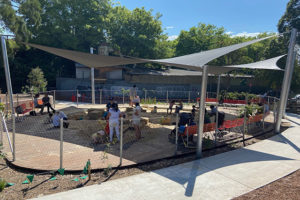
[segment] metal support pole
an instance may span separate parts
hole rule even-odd
[[[120,166],[122,166],[122,162],[123,152],[123,120],[124,120],[122,116],[121,120],[121,124],[120,135]]]
[[[17,106],[19,106],[19,97],[17,93]]]
[[[144,100],[146,104],[147,93],[147,90],[145,90],[145,95]]]
[[[78,96],[79,94],[77,89],[76,91],[76,95],[77,107],[78,109]]]
[[[56,102],[55,98],[56,100],[56,90],[54,90],[53,97],[53,104],[55,109]]]
[[[287,117],[286,116],[286,110],[288,99],[290,88],[289,86],[288,89],[287,94],[284,100],[284,105],[283,114],[283,118]],[[292,60],[293,61],[292,66],[292,72],[294,67],[294,62],[296,58],[297,51],[294,49]],[[289,78],[288,82],[288,86],[292,85],[291,84],[292,79],[293,75],[292,74]]]
[[[208,70],[208,66],[203,66],[202,78],[201,93],[200,99],[199,114],[198,132],[197,147],[197,151],[196,155],[198,159],[199,158],[202,156],[202,144],[203,130],[204,122],[205,108],[205,104],[206,96],[205,96],[207,88]]]
[[[95,87],[94,72],[94,67],[91,67],[91,91],[92,95],[91,93],[92,99],[92,104],[95,104]],[[93,49],[94,48],[90,47],[90,53],[93,54]]]
[[[218,129],[218,116],[219,112],[218,111],[219,101],[219,97],[220,83],[221,75],[219,75],[218,78],[217,92],[216,97],[217,100],[216,105],[216,123],[215,138],[215,145],[216,147],[217,139],[217,134],[219,130]]]
[[[1,40],[2,47],[3,59],[5,71],[6,81],[8,94],[10,99],[10,105],[12,114],[13,128],[13,161],[17,160],[16,159],[15,151],[16,153],[15,144],[15,113],[13,103],[13,94],[11,80],[9,65],[8,61],[7,50],[6,46],[5,37],[3,36],[2,35]]]
[[[176,117],[176,127],[175,138],[176,150],[175,154],[177,154],[178,146],[178,124],[179,120],[178,122],[179,118],[179,114],[177,112]]]
[[[280,131],[281,120],[285,109],[285,99],[287,99],[288,93],[290,87],[289,82],[289,78],[290,80],[293,73],[294,66],[294,62],[295,56],[293,60],[294,48],[296,43],[297,29],[293,28],[295,29],[292,29],[290,41],[289,48],[286,65],[285,70],[284,77],[282,85],[281,95],[279,104],[277,117],[275,129],[276,134],[277,133],[281,132]]]
[[[188,104],[190,104],[190,90],[188,93]]]
[[[100,89],[100,104],[102,104],[102,89]]]
[[[274,125],[274,129],[276,125],[276,109],[277,111],[276,101],[274,97],[273,104],[273,111]]]
[[[60,122],[60,169],[64,168],[63,167],[63,120],[61,117]]]

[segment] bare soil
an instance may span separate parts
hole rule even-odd
[[[277,200],[288,199],[295,200],[300,199],[300,170],[297,171],[289,175],[269,184],[265,186],[250,192],[241,196],[237,198],[234,199],[236,200],[253,200],[251,199],[260,200]]]

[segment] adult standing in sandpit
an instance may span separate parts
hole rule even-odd
[[[130,90],[130,94],[129,92],[130,98],[130,106],[133,106],[133,100],[136,98],[137,94],[136,89],[136,85],[133,85],[132,89],[131,87]]]

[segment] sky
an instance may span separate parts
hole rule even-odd
[[[227,33],[233,36],[238,35],[254,36],[261,32],[277,32],[277,25],[279,20],[284,13],[289,0],[117,0],[121,5],[126,7],[131,10],[137,7],[145,7],[146,10],[153,9],[153,15],[158,12],[163,15],[160,19],[164,28],[164,32],[168,34],[169,39],[174,39],[179,35],[181,30],[189,30],[190,27],[197,26],[198,22],[214,25],[218,27],[224,27]]]

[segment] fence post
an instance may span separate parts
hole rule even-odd
[[[123,95],[123,106],[125,103],[125,94],[124,90],[122,91]]]
[[[274,97],[273,105],[273,109],[274,123],[274,128],[276,125],[276,112],[277,108],[276,104],[276,100]]]
[[[245,147],[245,134],[247,126],[247,122],[246,124],[247,120],[247,118],[246,113],[247,115],[246,108],[248,100],[248,99],[247,95],[245,98],[246,102],[244,110],[244,120],[243,127],[244,125],[243,130],[243,144]]]
[[[188,93],[188,104],[190,104],[190,90]]]
[[[262,123],[263,129],[264,132],[265,128],[265,118],[264,120],[265,116],[265,102],[263,105],[263,123],[262,121],[263,125]]]
[[[60,169],[64,168],[63,167],[63,120],[61,117],[60,122]]]
[[[1,110],[0,113],[0,141],[1,139],[0,144],[3,145],[3,122],[4,124],[3,120],[3,116]]]
[[[178,122],[179,116],[177,115],[179,115],[177,112],[176,117],[176,127],[175,138],[176,150],[175,154],[177,154],[178,146]]]
[[[170,102],[169,101],[168,98],[168,91],[167,89],[166,98],[166,103]]]
[[[55,98],[56,100],[56,90],[54,90],[53,97],[53,104],[55,109],[56,102]]]
[[[100,104],[102,104],[102,89],[100,89]]]
[[[6,116],[8,116],[8,93],[6,91]]]
[[[78,97],[79,93],[78,92],[78,88],[76,91],[76,95],[77,107],[78,109]]]
[[[120,166],[122,166],[122,162],[123,150],[123,122],[124,118],[122,116],[121,118],[121,123],[120,138]]]

